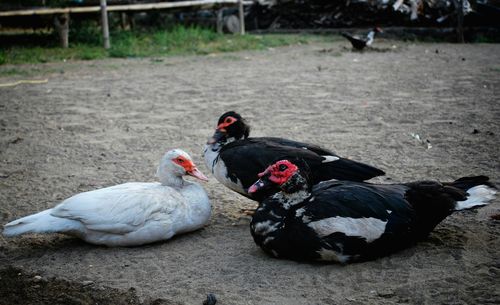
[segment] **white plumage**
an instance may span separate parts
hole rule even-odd
[[[203,155],[207,168],[209,169],[216,179],[224,185],[232,190],[241,194],[247,194],[240,180],[236,178],[236,183],[231,180],[228,176],[227,168],[223,160],[219,157],[219,153],[221,148],[218,143],[206,145]]]
[[[3,234],[8,237],[27,233],[48,233],[57,232],[76,236],[90,243],[111,246],[133,246],[168,239],[177,234],[191,231],[201,228],[208,222],[211,211],[211,206],[207,195],[203,188],[196,183],[186,181],[181,177],[187,174],[203,180],[208,180],[196,167],[187,153],[179,149],[175,149],[167,152],[163,157],[157,172],[160,182],[147,183],[135,182],[122,184],[87,192],[77,194],[65,200],[55,207],[5,224]]]
[[[456,205],[455,210],[461,210],[468,209],[483,205],[487,205],[490,201],[494,199],[497,192],[496,189],[486,185],[477,185],[467,190],[468,195],[466,200],[462,201],[458,201]]]

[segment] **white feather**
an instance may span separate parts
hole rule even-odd
[[[365,218],[354,218],[337,216],[335,217],[331,217],[308,223],[308,226],[312,228],[321,238],[337,232],[342,233],[348,236],[357,236],[363,238],[368,242],[371,242],[377,239],[384,233],[387,222],[373,217]]]
[[[31,232],[34,233],[45,233],[65,231],[78,231],[82,229],[82,225],[76,221],[52,216],[51,213],[53,209],[49,209],[41,212],[18,219],[7,224],[4,227],[3,235],[9,237]]]
[[[497,191],[493,188],[485,185],[479,185],[471,188],[467,190],[468,196],[467,200],[462,201],[458,201],[456,205],[455,210],[460,210],[472,208],[477,206],[486,205],[495,198],[495,195]]]
[[[213,146],[219,144],[215,144],[211,145],[206,145],[203,156],[207,167],[218,181],[230,189],[246,196],[247,195],[241,182],[238,178],[235,182],[228,178],[228,173],[227,168],[221,158],[219,158],[219,153],[220,147]]]
[[[321,157],[325,158],[322,162],[322,163],[326,163],[336,161],[340,159],[339,157],[327,155],[324,155]]]
[[[266,220],[266,221],[255,223],[254,228],[254,232],[255,234],[264,236],[277,230],[280,224],[279,222],[274,222],[274,223],[269,220]]]

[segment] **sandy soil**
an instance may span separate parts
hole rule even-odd
[[[201,151],[206,138],[212,134],[218,116],[228,110],[237,110],[250,120],[254,136],[273,135],[317,143],[346,156],[378,166],[389,174],[375,182],[407,181],[421,179],[449,180],[472,174],[486,174],[499,185],[500,101],[500,44],[410,44],[378,40],[377,51],[354,53],[345,49],[346,43],[295,46],[261,51],[208,56],[60,63],[21,67],[27,71],[35,69],[48,83],[0,88],[0,224],[51,207],[71,194],[128,181],[152,181],[158,160],[167,148],[180,147],[190,152],[203,170]],[[500,212],[500,199],[480,210],[457,213],[445,220],[425,242],[386,258],[346,266],[299,263],[267,257],[253,242],[248,229],[249,218],[239,218],[239,209],[253,207],[252,202],[228,190],[212,178],[205,185],[214,206],[211,222],[205,229],[177,237],[167,242],[132,248],[110,248],[93,246],[63,235],[26,236],[12,239],[0,238],[0,304],[14,304],[20,300],[12,296],[24,293],[26,303],[57,303],[57,292],[90,285],[98,288],[85,290],[86,296],[64,299],[66,304],[94,304],[97,297],[99,304],[133,304],[157,299],[156,304],[201,304],[207,293],[214,293],[222,304],[500,304],[500,221],[489,217]],[[430,142],[432,149],[411,137],[413,133]],[[111,291],[106,298],[96,295],[95,289]],[[0,83],[14,81],[16,77],[3,77]],[[39,274],[43,285],[32,279]],[[8,285],[16,279],[24,284]]]

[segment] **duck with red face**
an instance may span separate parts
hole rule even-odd
[[[312,186],[307,165],[301,161],[280,160],[270,166],[259,175],[260,179],[248,189],[250,194],[257,194],[272,189],[275,193],[262,201],[255,212],[250,225],[252,235],[256,244],[273,257],[305,261],[326,261],[343,263],[371,259],[392,253],[428,236],[434,227],[454,211],[468,209],[487,204],[493,198],[496,191],[484,176],[462,178],[450,183],[427,181],[387,185],[345,181],[328,181]]]
[[[199,229],[206,225],[209,220],[211,212],[211,203],[203,187],[197,183],[184,180],[184,176],[189,175],[206,182],[208,178],[199,171],[189,155],[181,149],[173,149],[166,152],[160,161],[157,171],[158,182],[130,182],[77,194],[63,201],[53,208],[9,222],[4,226],[3,235],[11,237],[28,233],[61,233],[78,237],[90,243],[111,246],[137,246],[149,243],[167,240],[176,234],[185,233]]]
[[[240,115],[233,111],[225,112],[219,119],[214,135],[208,140],[204,153],[205,163],[217,180],[227,187],[245,196],[258,201],[269,195],[265,192],[252,195],[248,195],[248,189],[258,178],[258,173],[262,172],[270,163],[278,159],[297,158],[304,160],[311,169],[311,181],[315,184],[321,181],[334,179],[356,181],[362,181],[385,174],[383,171],[369,165],[343,158],[328,150],[315,145],[276,137],[249,137],[250,127]]]

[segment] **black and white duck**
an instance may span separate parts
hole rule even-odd
[[[465,177],[450,183],[441,183],[433,181],[422,181],[400,184],[373,184],[361,182],[339,181],[328,181],[312,186],[309,168],[300,161],[281,160],[268,167],[260,176],[259,180],[249,188],[249,193],[258,193],[270,188],[277,192],[261,202],[254,215],[250,227],[254,241],[267,253],[275,257],[303,261],[329,261],[343,263],[371,259],[389,254],[406,247],[424,238],[444,219],[453,212],[485,205],[494,198],[496,191],[485,176]]]
[[[357,35],[353,35],[345,32],[341,33],[342,36],[348,39],[351,43],[354,49],[358,50],[362,50],[366,47],[371,45],[373,43],[375,36],[376,33],[379,33],[383,31],[379,28],[375,27],[365,36],[367,37],[362,37]]]
[[[315,184],[321,181],[334,179],[356,181],[363,181],[385,174],[383,171],[369,165],[340,157],[333,152],[313,144],[304,143],[276,137],[249,137],[250,127],[238,113],[231,111],[223,114],[218,121],[216,131],[205,147],[204,154],[205,163],[217,180],[227,187],[245,196],[258,201],[266,197],[266,192],[260,193],[250,197],[247,192],[248,188],[258,179],[258,173],[262,172],[269,164],[276,160],[286,158],[299,158],[305,161],[311,170],[311,182]]]

